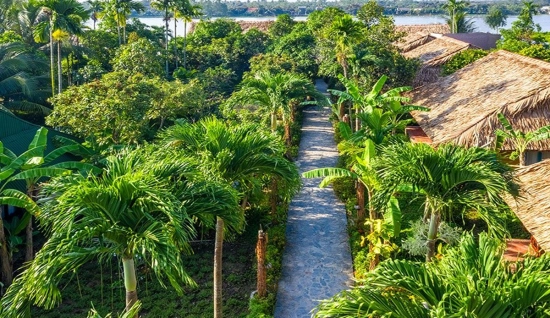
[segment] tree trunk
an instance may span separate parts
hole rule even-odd
[[[267,233],[266,233],[259,229],[258,235],[258,239],[256,248],[257,264],[257,293],[259,298],[264,298],[267,293],[267,285],[266,281],[267,277],[267,273],[265,265],[266,256],[266,252],[268,239]]]
[[[13,271],[11,263],[11,258],[8,250],[7,241],[5,234],[3,222],[4,212],[4,206],[0,205],[0,253],[2,273],[2,278],[3,288],[10,286],[13,280]]]
[[[174,43],[175,69],[179,68],[178,67],[178,60],[177,37],[177,20],[176,15],[177,13],[175,9],[174,12],[174,38],[175,42]]]
[[[378,254],[373,253],[374,247],[375,246],[371,243],[369,243],[369,251],[373,257],[370,261],[369,266],[369,271],[373,271],[380,262],[380,255]]]
[[[248,202],[248,197],[245,195],[242,200],[241,203],[241,208],[243,212],[244,212],[247,206]]]
[[[520,167],[524,167],[526,166],[526,162],[525,153],[523,152],[519,154],[519,161]]]
[[[120,23],[117,17],[117,30],[118,38],[119,46],[122,45],[121,28]]]
[[[184,37],[183,54],[183,67],[186,68],[186,51],[187,33],[187,22],[188,21],[184,20]]]
[[[123,267],[124,281],[126,292],[126,306],[125,310],[128,312],[137,301],[138,300],[137,295],[137,281],[136,276],[135,265],[133,257],[128,257],[124,256],[122,262],[123,260]]]
[[[275,112],[272,112],[271,115],[271,130],[273,134],[276,131],[277,127],[277,117]]]
[[[363,228],[363,224],[362,224],[365,219],[365,186],[362,182],[358,180],[357,183],[356,192],[358,208],[357,212],[356,221],[357,225]]]
[[[52,92],[52,96],[55,96],[55,79],[54,58],[54,54],[53,49],[54,51],[53,44],[53,29],[52,31],[53,25],[53,21],[51,17],[50,18],[49,36],[50,38],[50,65]]]
[[[440,217],[439,213],[432,212],[430,217],[430,221],[428,235],[428,239],[427,244],[428,250],[426,256],[426,262],[431,262],[433,257],[435,256],[436,250],[436,242]]]
[[[223,318],[222,307],[222,251],[223,247],[224,225],[224,220],[218,217],[216,225],[215,243],[214,260],[214,283],[213,281],[214,289],[214,318]]]
[[[355,127],[355,131],[356,131],[360,130],[361,126],[360,120],[358,114],[359,116],[360,111],[359,106],[357,106],[356,111]]]
[[[169,39],[168,41],[169,36],[168,35],[169,27],[168,8],[166,5],[165,10],[165,48],[166,52],[165,71],[166,74],[165,75],[167,79],[169,76],[169,71],[168,52],[169,47],[168,43]]]
[[[291,127],[291,126],[290,122],[286,122],[284,125],[284,139],[287,146],[288,147],[290,147],[292,144]]]
[[[57,43],[58,49],[57,47],[58,53],[57,61],[58,73],[58,93],[60,94],[62,91],[62,78],[61,59],[61,49],[60,45],[61,41],[59,40]]]

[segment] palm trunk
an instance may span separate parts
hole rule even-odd
[[[277,126],[277,117],[275,112],[272,112],[271,115],[271,129],[272,133],[276,132]]]
[[[188,21],[184,20],[184,37],[183,54],[183,67],[186,68],[186,50],[187,32],[187,22]]]
[[[165,59],[166,59],[165,64],[165,75],[167,79],[169,76],[169,71],[168,52],[169,47],[168,42],[168,34],[169,28],[168,11],[168,7],[166,7],[165,12],[165,45],[166,55],[167,55]]]
[[[54,60],[54,56],[53,49],[54,51],[53,44],[53,32],[52,28],[53,26],[53,21],[50,16],[50,26],[49,30],[50,44],[50,65],[52,92],[52,96],[55,96],[55,77]]]
[[[290,122],[286,122],[284,125],[284,139],[288,148],[289,147],[292,145],[291,126]]]
[[[60,94],[62,91],[62,78],[61,59],[61,50],[60,45],[61,41],[58,41],[57,45],[58,47],[58,56],[57,60],[58,72],[58,93]]]
[[[359,106],[357,106],[356,111],[355,127],[355,131],[359,131],[360,129],[360,120],[358,114],[359,116],[360,110]]]
[[[223,247],[224,225],[224,220],[218,217],[217,219],[215,241],[214,262],[214,318],[223,318],[222,307],[222,251]]]
[[[133,257],[128,257],[124,256],[123,259],[124,282],[126,291],[126,311],[129,311],[132,307],[138,300],[137,295],[137,283],[135,267],[134,261]]]
[[[34,256],[33,232],[33,217],[31,213],[28,223],[26,227],[26,244],[25,261],[28,262],[33,260]],[[33,200],[35,199],[35,194],[36,190],[35,186],[32,182],[28,182],[27,189],[27,196]]]
[[[428,239],[427,244],[428,250],[426,256],[426,262],[431,262],[436,252],[436,240],[437,236],[440,217],[439,213],[432,212],[431,214],[428,235]]]
[[[178,67],[178,63],[177,38],[177,24],[176,13],[177,13],[174,9],[174,37],[175,43],[174,43],[175,69],[179,68]]]
[[[362,224],[365,218],[365,186],[361,181],[357,181],[357,185],[356,192],[358,208],[357,212],[356,221],[357,225],[358,225],[362,227]],[[369,206],[370,204],[370,198],[369,200]]]
[[[0,205],[0,253],[2,273],[2,279],[3,287],[6,288],[12,283],[13,279],[13,272],[11,262],[11,258],[8,249],[7,240],[5,234],[3,222],[3,217],[4,207]]]
[[[125,43],[127,43],[126,30],[125,26],[122,27],[123,31],[123,43],[127,44]]]
[[[522,151],[519,155],[519,161],[520,167],[524,167],[526,166],[526,162],[525,153],[523,152]]]

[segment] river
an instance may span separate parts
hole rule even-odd
[[[397,16],[394,16],[395,24],[398,25],[409,25],[428,24],[445,23],[445,19],[440,16],[410,16],[401,15]],[[484,22],[484,16],[472,16],[471,18],[476,28],[475,32],[496,32],[492,29]],[[550,31],[550,15],[534,15],[534,21],[540,25],[542,31]],[[139,21],[151,26],[164,26],[164,20],[160,17],[141,17]],[[236,17],[231,19],[247,21],[266,21],[273,20],[277,17]],[[509,28],[512,22],[516,20],[518,16],[510,16],[507,20],[507,25],[503,28]],[[178,34],[183,33],[183,22],[178,22]],[[295,17],[295,20],[304,21],[308,18],[303,16],[301,17]],[[87,26],[92,27],[93,23],[90,19],[86,24]],[[168,24],[173,33],[173,20]]]

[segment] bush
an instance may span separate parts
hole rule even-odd
[[[483,50],[477,49],[470,50],[466,50],[459,53],[453,56],[448,62],[443,65],[442,73],[445,75],[449,75],[453,73],[471,63],[481,58],[486,56],[489,52]]]

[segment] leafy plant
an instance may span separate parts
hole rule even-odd
[[[489,52],[484,50],[478,49],[470,49],[458,53],[453,56],[449,61],[444,64],[442,72],[444,75],[448,75],[452,74],[458,70],[489,54]]]

